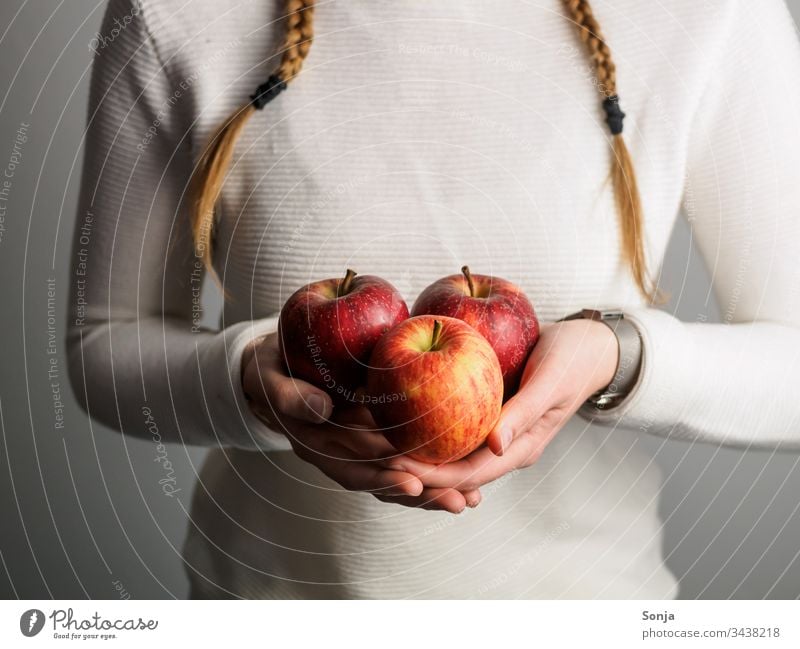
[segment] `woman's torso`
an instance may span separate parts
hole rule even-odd
[[[202,531],[192,529],[184,551],[196,589],[211,596],[257,598],[674,598],[677,586],[661,558],[661,524],[656,513],[660,474],[637,445],[636,434],[618,430],[600,432],[575,419],[563,429],[534,467],[510,473],[482,489],[483,503],[458,515],[384,504],[367,494],[345,491],[290,452],[259,453],[214,451],[202,471],[192,507],[192,520]]]
[[[320,2],[315,11],[316,38],[302,74],[286,92],[249,120],[221,200],[214,261],[228,294],[222,323],[274,315],[291,292],[311,280],[340,275],[346,266],[393,281],[410,302],[430,282],[468,263],[475,272],[499,275],[524,287],[542,320],[552,320],[581,307],[625,307],[642,303],[619,253],[618,228],[608,175],[610,148],[592,72],[572,24],[564,17],[560,1],[486,3],[449,0],[435,3]],[[482,505],[458,517],[382,504],[368,495],[344,492],[289,453],[214,452],[205,467],[195,500],[186,560],[220,589],[242,596],[321,597],[673,596],[676,585],[661,561],[657,471],[636,443],[638,432],[595,429],[574,417],[534,468],[516,472],[486,488]],[[627,0],[597,15],[615,55],[628,141],[637,165],[645,211],[647,250],[653,267],[661,260],[684,190],[685,153],[691,117],[702,87],[702,66],[673,56],[690,29],[708,29],[709,16],[693,16],[690,2],[673,3],[672,23],[655,9]],[[249,1],[225,5],[168,1],[147,9],[169,76],[192,80],[177,106],[194,126],[192,144],[196,157],[210,131],[270,74],[280,33],[279,3]]]

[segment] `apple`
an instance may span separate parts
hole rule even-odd
[[[399,292],[386,280],[370,275],[359,276],[353,271],[348,269],[345,277],[316,281],[301,288],[291,295],[281,310],[278,327],[279,349],[290,376],[309,382],[327,391],[336,402],[357,402],[356,390],[364,385],[368,360],[378,339],[395,325],[409,317],[408,308]]]
[[[379,340],[369,361],[365,402],[381,431],[397,450],[421,461],[437,464],[460,459],[481,445],[498,420],[502,406],[503,383],[500,365],[496,355],[484,337],[463,321],[454,318],[423,315],[403,321]]]
[[[510,398],[517,389],[524,367],[531,350],[539,338],[539,324],[533,306],[519,287],[507,280],[486,275],[473,275],[467,266],[462,266],[462,275],[451,275],[438,280],[426,288],[419,296],[413,306],[411,316],[427,314],[454,317],[465,321],[485,337],[496,353],[501,366],[504,382],[504,399]]]

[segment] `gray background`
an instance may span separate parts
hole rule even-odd
[[[183,598],[187,588],[179,552],[188,519],[176,500],[164,496],[157,482],[163,475],[151,442],[132,440],[91,423],[75,403],[67,385],[63,337],[70,235],[73,225],[81,158],[76,157],[84,125],[91,55],[89,44],[99,27],[105,4],[104,0],[3,0],[0,4],[0,167],[6,167],[19,126],[27,122],[29,138],[12,181],[8,213],[0,241],[0,368],[0,597]],[[661,507],[665,524],[665,552],[670,569],[679,577],[683,598],[796,598],[800,596],[800,499],[800,455],[744,452],[647,438],[645,442],[666,476]],[[665,308],[686,320],[718,320],[717,306],[708,301],[708,276],[691,243],[691,233],[684,221],[678,221],[662,278],[673,299]],[[66,426],[54,431],[47,349],[47,278],[56,278],[58,358]],[[171,447],[168,454],[176,469],[178,485],[187,501],[203,451]],[[800,18],[800,0],[788,2],[795,18]]]

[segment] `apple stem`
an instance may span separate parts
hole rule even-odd
[[[434,324],[433,328],[431,346],[429,350],[434,351],[438,348],[439,340],[441,335],[442,327],[442,322],[439,320],[434,320]]]
[[[340,281],[337,291],[337,297],[341,297],[349,293],[351,284],[353,279],[357,274],[356,272],[350,269],[347,269],[345,277]]]
[[[469,267],[465,264],[461,269],[462,274],[463,274],[467,281],[470,295],[470,297],[475,297],[475,288],[474,283]]]

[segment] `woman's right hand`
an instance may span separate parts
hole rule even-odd
[[[346,490],[369,492],[381,500],[410,506],[460,513],[467,506],[476,506],[480,501],[480,492],[476,490],[463,493],[453,488],[425,488],[419,478],[408,472],[388,469],[381,462],[397,456],[397,451],[377,429],[367,409],[361,406],[334,408],[330,395],[310,384],[287,376],[279,352],[277,334],[271,334],[252,341],[242,353],[242,385],[254,413],[272,429],[286,435],[299,458],[314,465]]]

